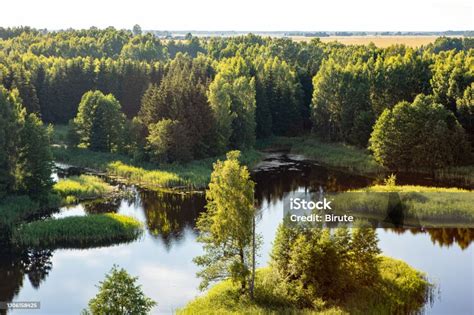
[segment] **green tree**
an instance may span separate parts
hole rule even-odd
[[[202,278],[201,288],[205,288],[212,282],[230,277],[235,282],[240,283],[242,292],[252,292],[252,273],[254,262],[255,241],[254,224],[255,215],[254,196],[254,183],[251,179],[247,167],[241,166],[238,160],[240,152],[232,151],[227,154],[227,161],[218,161],[214,164],[214,168],[208,190],[206,191],[207,209],[198,219],[197,226],[200,232],[199,240],[204,246],[205,254],[194,259],[195,263],[203,268],[197,275]]]
[[[414,103],[402,102],[396,105],[392,110],[386,109],[378,119],[374,127],[370,141],[370,147],[377,161],[390,169],[406,170],[420,168],[428,170],[458,164],[469,157],[469,148],[463,128],[456,119],[454,114],[435,102],[432,97],[421,94],[415,98]]]
[[[134,35],[140,35],[142,34],[142,30],[140,26],[141,25],[136,24],[133,26],[133,30],[132,31]]]
[[[52,180],[51,175],[53,163],[50,147],[50,133],[36,114],[30,113],[25,119],[20,134],[18,148],[19,148],[18,157],[18,161],[16,169],[16,177],[18,190],[25,193],[38,197],[45,196],[51,188],[52,184]]]
[[[15,185],[15,171],[18,154],[18,148],[20,125],[20,120],[25,115],[24,111],[21,111],[21,105],[18,92],[17,90],[10,92],[0,85],[0,197],[13,190]]]
[[[255,131],[256,127],[255,114],[256,100],[255,79],[250,76],[250,67],[242,57],[236,57],[225,60],[219,65],[217,74],[210,86],[208,95],[217,125],[217,137],[216,145],[221,153],[228,148],[239,149],[245,149],[253,146],[255,142]]]
[[[457,100],[457,116],[459,121],[466,131],[469,137],[470,137],[471,145],[474,149],[474,83],[471,83],[471,86],[467,87],[463,94],[463,97]]]
[[[98,151],[114,152],[120,149],[122,132],[125,120],[125,116],[121,111],[120,103],[116,100],[114,96],[110,94],[106,95],[99,91],[90,91],[84,94],[79,105],[79,110],[74,121],[75,128],[78,133],[81,145],[87,148]]]
[[[256,111],[257,133],[258,137],[265,137],[272,134],[279,135],[295,135],[302,130],[303,124],[301,113],[303,109],[302,102],[303,92],[295,71],[285,62],[276,57],[265,61],[260,61],[257,65],[257,85],[257,104]]]
[[[148,147],[151,152],[152,158],[154,161],[161,162],[172,162],[177,161],[181,162],[188,161],[192,158],[192,154],[188,140],[190,135],[187,135],[187,131],[179,121],[167,119],[163,119],[158,122],[149,126],[149,134],[147,138]]]
[[[351,259],[349,272],[358,285],[363,285],[370,286],[378,277],[378,272],[379,256],[381,252],[380,248],[378,246],[378,240],[375,229],[371,227],[367,227],[359,226],[360,227],[353,228],[349,254]]]
[[[313,80],[314,90],[312,104],[312,115],[314,126],[314,131],[321,136],[326,139],[334,141],[343,141],[361,146],[365,146],[370,135],[373,118],[370,99],[370,86],[367,69],[360,65],[351,65],[343,66],[337,63],[332,59],[324,62],[320,70]]]
[[[212,70],[207,59],[200,58],[192,59],[179,53],[174,60],[170,62],[166,73],[159,85],[150,85],[142,99],[142,103],[139,115],[140,120],[150,133],[150,127],[163,119],[170,119],[174,121],[179,121],[181,125],[186,131],[186,141],[189,145],[193,158],[201,158],[207,156],[215,151],[212,147],[214,127],[214,119],[207,99],[206,92],[208,83],[212,74]]]
[[[99,293],[89,301],[89,307],[90,313],[94,315],[111,314],[119,315],[134,314],[140,315],[149,314],[152,308],[157,305],[155,301],[145,296],[142,291],[141,286],[136,284],[138,278],[130,276],[125,269],[114,266],[106,276],[104,281],[101,281],[99,287]],[[89,314],[89,310],[85,310],[82,314]]]
[[[457,53],[453,50],[451,51],[441,52],[436,58],[433,67],[433,75],[431,81],[435,101],[443,105],[447,108],[454,112],[456,111],[456,100],[463,97],[464,90],[474,81],[474,51],[465,52],[463,51]]]
[[[392,108],[398,103],[402,101],[407,101],[412,102],[417,95],[421,93],[429,94],[431,92],[430,88],[431,69],[430,71],[431,62],[430,58],[425,57],[409,48],[400,47],[401,51],[395,53],[388,49],[384,55],[379,55],[374,64],[371,76],[371,99],[374,112],[378,116],[387,108]]]

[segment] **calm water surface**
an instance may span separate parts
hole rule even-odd
[[[139,191],[132,188],[131,198],[106,203],[89,203],[62,210],[53,216],[59,217],[112,211],[132,216],[145,223],[147,228],[142,238],[134,242],[107,247],[78,250],[64,250],[11,253],[7,250],[0,257],[0,301],[41,301],[41,311],[15,311],[10,314],[78,314],[97,292],[96,286],[115,263],[124,268],[131,274],[138,277],[145,293],[157,301],[159,305],[153,310],[153,314],[168,314],[181,307],[201,293],[197,289],[199,282],[195,275],[198,270],[191,260],[202,253],[201,245],[196,242],[195,219],[204,208],[205,202],[203,194],[174,194]],[[474,230],[439,229],[427,231],[378,229],[379,244],[385,255],[401,259],[427,273],[431,281],[437,284],[439,292],[433,304],[426,307],[426,314],[474,314],[474,258],[472,240],[474,236]],[[368,186],[373,183],[373,179],[347,174],[302,161],[298,156],[284,156],[276,153],[269,155],[254,174],[260,211],[257,230],[264,237],[259,262],[260,267],[267,264],[276,229],[283,216],[283,197],[291,193],[303,191],[340,191]],[[407,178],[405,182],[426,181],[421,179]]]

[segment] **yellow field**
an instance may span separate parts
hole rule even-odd
[[[411,47],[419,47],[433,42],[440,36],[330,36],[320,38],[321,41],[326,43],[327,42],[336,41],[348,45],[363,45],[368,44],[372,42],[378,47],[384,48],[396,44],[404,44]],[[296,36],[292,38],[296,41],[310,41],[312,37]]]

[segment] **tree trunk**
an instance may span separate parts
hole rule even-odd
[[[242,266],[245,266],[245,261],[243,248],[241,246],[239,255],[240,257]],[[246,277],[242,279],[241,280],[241,288],[242,294],[245,294],[246,284]]]
[[[255,277],[256,261],[255,263],[256,257],[256,248],[255,250],[256,244],[255,225],[255,216],[253,217],[252,230],[252,270],[250,286],[250,295],[251,299],[254,299],[254,293]]]

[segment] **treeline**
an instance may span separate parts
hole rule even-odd
[[[97,150],[127,153],[141,159],[162,162],[186,161],[222,153],[232,149],[245,149],[253,146],[256,139],[272,136],[295,136],[311,130],[323,139],[347,143],[371,149],[380,163],[392,169],[435,168],[471,162],[473,124],[472,85],[474,81],[474,52],[471,39],[440,38],[433,44],[416,49],[398,45],[383,49],[373,46],[345,46],[338,43],[302,42],[249,35],[241,37],[200,39],[189,35],[182,41],[161,40],[135,26],[133,30],[99,29],[61,31],[48,33],[25,28],[20,34],[17,29],[1,30],[0,53],[0,82],[9,90],[17,89],[28,112],[38,114],[45,122],[73,124],[72,144]],[[430,158],[412,158],[425,155],[431,149]],[[400,152],[404,152],[406,158],[399,158]]]

